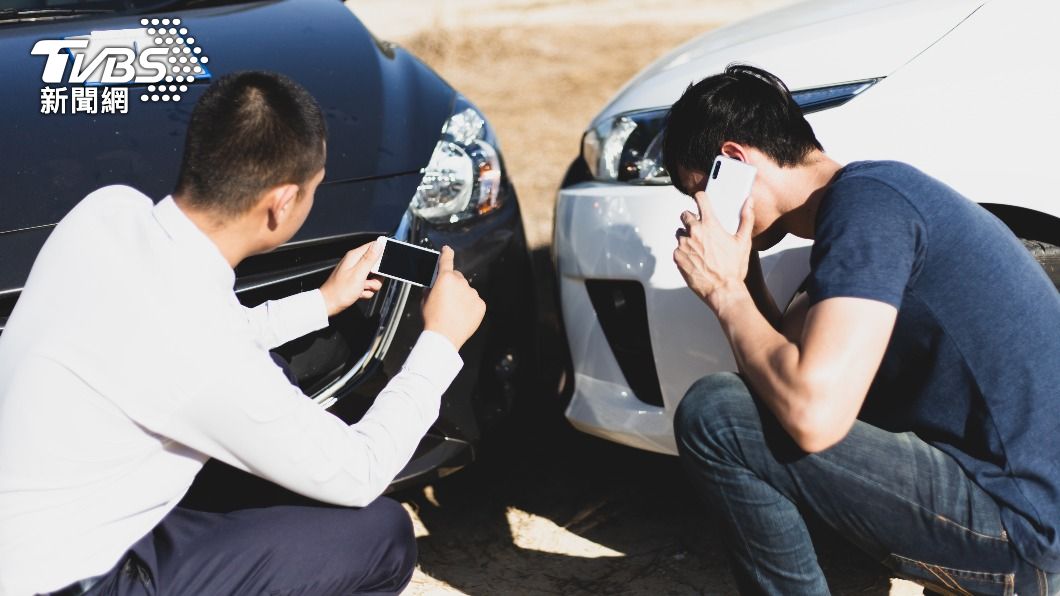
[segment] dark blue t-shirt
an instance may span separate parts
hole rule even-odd
[[[811,305],[831,297],[860,297],[888,303],[899,309],[894,331],[860,418],[896,432],[909,430],[956,459],[972,479],[1000,504],[1004,526],[1017,549],[1026,560],[1045,571],[1060,572],[1060,295],[1039,265],[1002,221],[949,187],[910,166],[895,162],[856,162],[843,167],[826,190],[818,210],[808,289]]]

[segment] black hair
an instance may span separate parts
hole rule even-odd
[[[675,186],[688,195],[690,190],[682,188],[677,167],[708,173],[724,142],[730,141],[756,148],[782,166],[798,166],[813,149],[823,149],[785,84],[776,76],[762,69],[742,64],[730,64],[723,73],[708,77],[689,87],[667,114],[663,144],[663,161]]]
[[[325,120],[318,104],[302,86],[281,74],[255,71],[231,73],[217,80],[205,91],[193,110],[187,132],[183,157],[175,193],[193,206],[210,210],[225,216],[244,214],[267,189],[284,184],[304,184],[324,167],[326,130]]]

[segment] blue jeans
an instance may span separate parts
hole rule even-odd
[[[954,460],[909,432],[893,434],[858,420],[842,442],[816,455],[801,451],[763,404],[756,400],[738,374],[723,373],[706,376],[691,387],[676,412],[675,429],[680,457],[694,484],[727,529],[729,554],[741,593],[793,595],[828,594],[828,589],[801,512],[815,516],[900,576],[942,593],[963,594],[1050,595],[1060,593],[1060,575],[1048,575],[1022,560],[1010,544],[994,500],[969,479]]]

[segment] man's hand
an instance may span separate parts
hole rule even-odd
[[[328,317],[334,316],[347,308],[359,299],[370,299],[382,286],[381,280],[368,278],[375,261],[380,255],[378,242],[374,241],[348,251],[329,277],[320,288],[327,308]]]
[[[454,251],[446,245],[442,250],[436,279],[423,304],[424,329],[438,333],[449,339],[458,351],[480,325],[486,310],[486,305],[460,272],[454,269]]]
[[[686,210],[680,216],[685,229],[678,229],[678,246],[673,255],[674,261],[689,287],[716,312],[723,308],[733,296],[744,295],[748,292],[744,282],[747,272],[754,216],[750,198],[745,204],[741,212],[740,224],[735,236],[728,234],[716,219],[705,192],[700,190],[694,196],[699,212],[698,216]]]

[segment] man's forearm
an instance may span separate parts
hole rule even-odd
[[[755,393],[770,409],[785,430],[804,451],[815,452],[829,448],[844,437],[855,420],[883,355],[896,315],[896,308],[887,304],[859,298],[837,298],[827,302],[826,307],[809,312],[806,329],[797,340],[788,339],[767,322],[742,284],[734,284],[711,297],[711,303],[729,340],[738,364]]]
[[[807,415],[808,393],[798,374],[800,354],[799,346],[786,338],[771,324],[750,292],[734,288],[718,305],[717,314],[731,346],[739,368],[760,399],[764,401],[788,433],[798,441]]]
[[[295,294],[281,299],[268,301],[252,308],[243,307],[243,313],[255,337],[261,346],[267,349],[272,349],[311,332],[327,326],[328,322],[325,300],[318,289]]]
[[[390,380],[361,420],[351,426],[314,403],[288,382],[277,366],[256,347],[238,337],[224,345],[232,360],[233,367],[202,367],[216,376],[201,383],[205,388],[185,400],[159,422],[145,427],[186,447],[266,479],[307,497],[337,505],[363,507],[379,496],[411,458],[421,440],[438,415],[441,397],[464,364],[450,340],[429,331],[422,333],[400,372]]]

